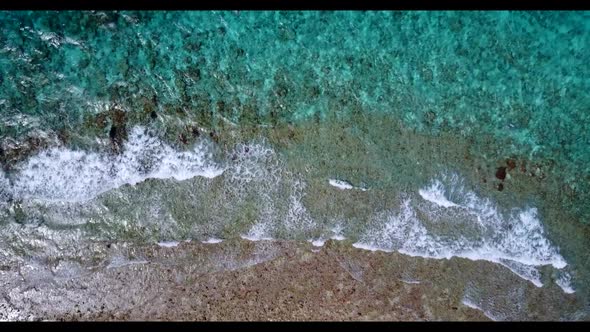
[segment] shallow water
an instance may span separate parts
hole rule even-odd
[[[328,239],[342,240],[355,248],[400,253],[416,259],[488,261],[551,295],[554,287],[576,298],[576,307],[564,306],[562,313],[541,313],[526,305],[533,294],[519,287],[491,292],[490,281],[472,285],[461,296],[465,306],[483,309],[497,319],[587,319],[590,264],[587,253],[590,245],[589,215],[590,141],[588,112],[590,15],[586,12],[227,12],[0,12],[0,162],[0,254],[5,271],[74,260],[80,266],[138,264],[146,259],[113,257],[78,247],[85,243],[128,242],[138,246],[156,244],[169,249],[189,240],[213,244],[230,239],[297,241],[321,248]],[[39,278],[55,278],[55,273],[39,274]],[[503,303],[516,300],[507,313]],[[556,298],[546,295],[540,302]]]

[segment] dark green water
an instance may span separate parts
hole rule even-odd
[[[456,257],[491,260],[541,287],[554,283],[584,299],[588,289],[590,236],[590,130],[590,13],[579,12],[224,12],[0,12],[0,202],[1,252],[7,263],[38,257],[84,259],[74,254],[77,241],[135,241],[139,243],[217,238],[322,240],[339,235],[350,239],[360,248],[388,250],[437,259]],[[563,313],[562,319],[579,319],[588,312],[586,306],[577,313]],[[499,315],[507,320],[524,316]]]

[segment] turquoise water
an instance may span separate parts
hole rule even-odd
[[[4,136],[22,136],[36,128],[74,131],[85,135],[83,124],[105,104],[116,103],[123,106],[136,122],[146,122],[151,109],[175,118],[191,117],[200,119],[219,114],[233,122],[266,124],[295,123],[310,119],[323,120],[332,111],[338,116],[356,113],[385,113],[420,131],[436,135],[444,131],[479,142],[491,135],[501,147],[501,156],[550,161],[558,165],[559,173],[579,196],[589,191],[585,184],[590,172],[588,92],[589,50],[588,12],[227,12],[152,12],[90,13],[76,12],[48,13],[2,12],[0,66],[2,70],[0,101],[2,109],[1,130]],[[165,117],[171,127],[174,120]]]
[[[548,284],[535,268],[550,265],[555,269],[551,278],[564,285],[572,274],[574,288],[584,295],[590,270],[587,257],[590,214],[590,96],[590,13],[581,12],[269,12],[223,11],[219,12],[0,12],[0,218],[4,241],[24,242],[6,251],[6,257],[27,251],[28,230],[15,240],[15,225],[33,225],[62,234],[66,243],[76,234],[84,239],[155,241],[241,236],[252,239],[281,238],[322,241],[331,236],[347,236],[362,248],[389,250],[438,259],[456,256],[494,261],[537,285]],[[508,167],[505,180],[497,167]],[[400,242],[401,235],[419,244]],[[472,228],[478,221],[485,230]]]

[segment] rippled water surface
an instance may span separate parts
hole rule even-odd
[[[113,268],[150,262],[145,258],[106,253],[92,249],[95,243],[157,244],[168,249],[193,240],[213,245],[239,237],[250,241],[295,241],[321,248],[330,238],[364,250],[401,253],[413,259],[486,261],[503,268],[492,283],[505,284],[515,276],[539,289],[538,307],[532,305],[532,292],[517,284],[505,289],[486,282],[464,279],[461,304],[482,311],[489,319],[588,319],[590,268],[590,130],[590,14],[586,12],[262,12],[234,11],[205,12],[0,12],[0,288],[31,287],[45,280],[67,279],[92,267]],[[24,313],[8,294],[0,305],[0,319],[44,318],[38,313]],[[543,311],[550,303],[555,312]]]

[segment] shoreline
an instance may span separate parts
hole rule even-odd
[[[161,247],[156,244],[135,247],[131,246],[123,250],[141,256],[145,261],[131,260],[126,264],[99,269],[84,276],[40,284],[21,293],[17,284],[9,293],[13,307],[20,310],[18,320],[52,320],[82,321],[143,320],[209,320],[213,321],[236,320],[392,320],[455,320],[484,321],[492,319],[527,320],[558,320],[566,310],[570,317],[581,302],[577,294],[565,294],[556,286],[538,288],[499,265],[484,261],[473,261],[457,258],[438,260],[407,256],[397,253],[373,252],[354,248],[345,241],[328,240],[323,247],[314,247],[311,243],[290,241],[249,241],[238,238],[212,244],[184,242],[174,247]],[[490,297],[499,307],[489,306],[489,300],[477,298],[487,292],[498,292]],[[525,292],[516,301],[509,293],[517,289]],[[529,308],[526,312],[509,312],[518,305]],[[508,310],[502,314],[502,305]]]

